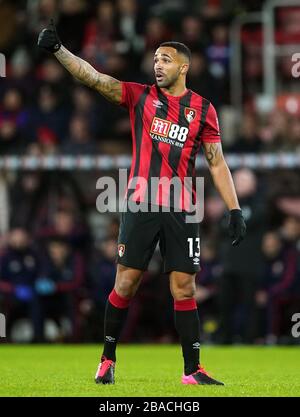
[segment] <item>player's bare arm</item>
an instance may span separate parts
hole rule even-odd
[[[58,36],[53,20],[50,23],[39,35],[38,42],[38,46],[43,49],[54,54],[61,64],[77,79],[84,84],[94,89],[103,95],[107,99],[114,103],[119,104],[121,103],[122,90],[122,86],[120,81],[108,75],[100,73],[87,62],[69,51],[68,49],[63,46]]]
[[[221,143],[219,142],[215,143],[205,142],[204,141],[203,146],[204,153],[209,166],[210,171],[215,185],[220,194],[229,210],[238,209],[240,208],[239,205],[234,185],[230,171],[224,157]]]
[[[118,80],[108,75],[100,73],[87,62],[79,57],[70,52],[68,49],[61,45],[61,48],[54,54],[61,64],[77,79],[84,84],[96,90],[100,93],[107,99],[114,103],[119,104],[121,103],[122,89],[121,82]]]

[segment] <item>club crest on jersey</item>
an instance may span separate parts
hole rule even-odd
[[[119,257],[123,257],[123,256],[125,252],[125,245],[123,244],[119,244],[118,247],[118,253]]]
[[[185,117],[188,122],[191,123],[196,117],[196,110],[193,109],[188,107],[185,107],[184,112]]]

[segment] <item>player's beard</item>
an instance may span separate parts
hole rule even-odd
[[[178,72],[171,77],[165,76],[163,80],[160,82],[156,81],[157,86],[161,88],[167,88],[167,89],[173,86],[177,81],[179,77],[180,71],[179,69]]]

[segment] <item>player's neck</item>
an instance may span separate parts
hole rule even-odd
[[[184,95],[187,90],[185,83],[181,83],[178,85],[175,84],[167,88],[161,88],[162,91],[167,94],[175,97]]]

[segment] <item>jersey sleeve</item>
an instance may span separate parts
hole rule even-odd
[[[142,84],[131,82],[122,82],[122,92],[121,105],[128,108],[134,107],[137,103],[141,95],[147,86]]]
[[[205,142],[220,142],[221,140],[220,132],[217,114],[215,108],[210,102],[205,122],[205,124],[204,128],[202,132],[202,141]]]

